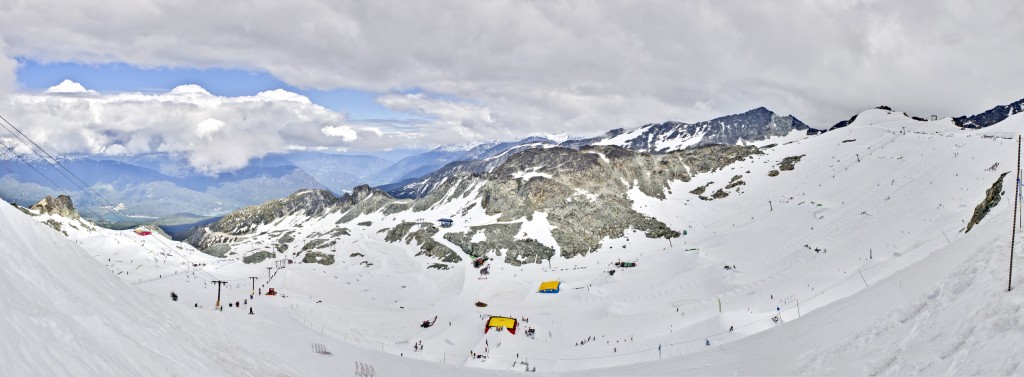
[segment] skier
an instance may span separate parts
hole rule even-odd
[[[733,332],[734,331],[734,327],[732,326],[730,326],[729,331],[729,332]]]
[[[250,307],[249,314],[252,315],[254,314],[253,311],[252,307]]]
[[[710,346],[710,342],[707,338],[705,341],[706,346]]]

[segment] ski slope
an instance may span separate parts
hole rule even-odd
[[[197,309],[192,302],[199,293],[181,285],[179,301],[170,301],[169,291],[143,291],[125,284],[132,278],[110,273],[134,263],[146,266],[150,261],[129,262],[129,253],[146,253],[126,247],[88,251],[62,234],[34,220],[11,206],[0,206],[0,256],[5,263],[0,264],[0,334],[0,376],[171,376],[196,375],[225,376],[282,376],[350,374],[357,362],[370,367],[379,376],[410,376],[424,371],[433,375],[472,375],[437,364],[427,363],[355,347],[311,329],[282,311],[274,310],[270,300],[259,297],[250,305],[258,315],[249,315],[243,309],[216,311],[212,309],[215,299],[203,301]],[[224,300],[242,299],[242,289],[225,288]],[[110,244],[117,245],[119,238],[102,231],[90,241],[97,242],[106,236]],[[321,344],[333,353],[329,356],[311,352],[313,342]],[[202,284],[188,273],[173,276]],[[112,258],[108,264],[104,253],[109,251]],[[217,269],[208,265],[211,273]]]
[[[631,191],[634,208],[687,234],[668,242],[633,232],[620,239],[605,240],[600,251],[568,260],[557,255],[550,263],[515,266],[493,261],[485,279],[469,263],[469,257],[441,236],[497,221],[477,206],[464,211],[476,196],[454,197],[422,212],[370,213],[344,224],[352,235],[335,238],[333,265],[296,263],[278,270],[272,261],[246,265],[236,259],[217,260],[182,247],[182,258],[120,245],[123,234],[69,234],[81,247],[36,223],[32,229],[43,242],[30,242],[4,233],[0,241],[38,252],[18,255],[34,278],[55,281],[42,292],[31,279],[12,280],[13,269],[0,276],[14,290],[65,298],[41,303],[43,316],[73,305],[56,324],[75,321],[73,313],[113,319],[88,328],[112,329],[98,335],[63,329],[86,342],[149,345],[153,348],[124,346],[141,362],[120,364],[95,347],[68,346],[69,360],[59,368],[85,366],[74,374],[166,374],[182,370],[156,354],[200,364],[213,375],[331,375],[351,372],[354,362],[372,363],[381,375],[482,375],[535,369],[549,375],[812,374],[1019,374],[1024,342],[1020,290],[1005,293],[1016,142],[1024,123],[1020,114],[983,130],[959,130],[947,119],[920,123],[894,111],[865,110],[849,127],[767,148],[764,154],[670,186],[663,201]],[[417,245],[384,242],[381,230],[405,221],[431,221],[451,217],[457,222],[433,238],[459,252],[464,260],[447,270],[428,268],[438,260],[417,255]],[[258,249],[270,246],[274,230],[293,230],[299,239],[334,229],[341,213],[316,219],[294,216],[262,227],[238,244]],[[216,290],[205,273],[229,282],[222,291],[225,303],[248,299],[253,275],[260,290],[273,287],[282,294],[254,300],[255,317],[244,314],[249,305],[213,312]],[[962,231],[991,184],[1006,171],[1003,201],[968,234]],[[2,305],[4,318],[38,339],[29,343],[44,348],[53,344],[42,338],[51,332],[9,308],[32,304],[27,299]],[[557,248],[544,214],[525,221],[519,235]],[[525,319],[518,334],[482,330],[488,314]],[[744,183],[725,189],[729,196],[705,202],[689,191],[706,184],[707,193],[726,187],[738,174]],[[23,228],[31,221],[12,208],[4,208],[3,219]],[[536,294],[540,282],[562,280],[559,294]],[[13,373],[31,375],[28,361],[5,354],[5,365],[23,365]],[[785,158],[802,156],[793,169],[769,176]],[[309,352],[310,342],[324,343],[335,353],[328,357]],[[53,259],[74,259],[47,276]],[[175,258],[208,262],[197,270]],[[636,268],[614,268],[616,261],[637,261]],[[439,318],[432,328],[420,328],[420,321]],[[522,334],[526,327],[537,329],[533,339]],[[177,303],[166,298],[172,290],[181,297]],[[94,287],[77,298],[79,285]],[[130,331],[120,331],[114,324],[129,324]],[[177,331],[147,325],[160,322]],[[120,284],[111,273],[136,287]]]

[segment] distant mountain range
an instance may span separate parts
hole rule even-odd
[[[779,115],[763,107],[696,123],[670,122],[647,124],[631,130],[615,129],[599,136],[589,138],[547,137],[535,136],[513,141],[450,145],[409,155],[396,161],[368,155],[354,155],[319,152],[296,152],[268,156],[252,160],[248,166],[233,172],[210,176],[197,172],[183,156],[160,154],[121,156],[79,156],[62,158],[64,165],[125,214],[140,217],[140,222],[163,218],[193,218],[214,217],[248,206],[283,197],[302,189],[322,189],[341,194],[356,186],[366,184],[397,198],[420,198],[430,193],[453,174],[488,174],[518,152],[531,149],[557,147],[575,149],[591,146],[616,146],[642,153],[664,153],[713,144],[735,145],[766,144],[778,139],[811,136],[844,127],[855,120],[856,116],[825,129],[811,128],[792,115]],[[40,161],[26,163],[8,155],[0,157],[0,196],[26,206],[47,195],[68,194],[75,198],[84,216],[107,221],[133,222],[110,212],[108,203],[95,200],[53,169]],[[1024,99],[976,115],[951,118],[953,123],[964,128],[984,128],[1024,110]]]
[[[240,208],[288,195],[300,189],[327,189],[339,193],[357,185],[367,183],[382,184],[391,182],[389,175],[404,177],[415,175],[417,171],[430,171],[463,153],[455,153],[447,157],[435,157],[436,153],[428,152],[406,158],[397,163],[372,156],[306,152],[297,152],[281,155],[274,155],[252,160],[248,166],[233,172],[207,176],[192,169],[183,157],[166,154],[119,156],[85,156],[61,157],[61,163],[110,203],[105,202],[82,190],[75,177],[67,177],[41,160],[24,157],[24,160],[9,157],[0,161],[0,195],[7,200],[26,206],[48,195],[66,194],[75,198],[84,216],[98,220],[131,224],[138,215],[137,222],[149,222],[156,218],[188,216],[210,217],[224,214]],[[111,211],[111,204],[130,219]]]
[[[760,142],[791,135],[806,135],[811,128],[792,116],[780,116],[762,107],[745,112],[696,123],[670,122],[645,125],[633,130],[616,129],[597,137],[582,139],[570,139],[558,142],[542,137],[530,137],[519,141],[482,145],[470,151],[458,161],[452,162],[419,179],[403,181],[379,187],[395,198],[416,198],[423,197],[442,184],[448,176],[459,173],[480,174],[490,172],[518,152],[526,149],[559,147],[575,149],[597,145],[617,146],[639,152],[652,153],[664,153],[688,148],[714,144],[733,145]]]

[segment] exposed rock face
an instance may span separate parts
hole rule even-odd
[[[307,252],[303,259],[303,263],[317,263],[325,265],[332,265],[335,261],[334,255],[325,253],[317,252]]]
[[[445,182],[448,177],[460,174],[479,175],[487,172],[502,164],[510,157],[521,151],[546,146],[552,146],[557,144],[547,139],[538,137],[531,137],[519,141],[507,143],[499,143],[479,151],[475,150],[468,153],[465,159],[450,163],[427,175],[418,180],[390,190],[390,194],[397,198],[420,198],[433,191]]]
[[[962,116],[954,118],[953,121],[957,126],[965,128],[970,128],[974,129],[988,127],[998,123],[1004,120],[1010,116],[1024,111],[1024,99],[1022,99],[1007,105],[1000,105],[982,113],[971,116]]]
[[[779,164],[779,171],[791,171],[795,169],[796,163],[800,161],[804,155],[800,155],[798,156],[792,156],[784,158]]]
[[[259,263],[267,259],[275,257],[273,253],[265,251],[258,251],[247,256],[243,258],[243,263],[250,264]]]
[[[999,177],[986,192],[986,197],[975,208],[973,215],[966,228],[965,233],[968,232],[977,224],[998,204],[1001,199],[1002,191],[1002,181],[1009,172],[1004,172]]]
[[[444,262],[457,262],[463,260],[455,252],[446,246],[431,238],[440,230],[431,223],[425,223],[403,222],[388,231],[384,241],[391,242],[403,241],[407,244],[413,241],[421,247],[421,251],[415,255],[426,255],[440,259]]]
[[[657,124],[648,124],[635,131],[628,132],[629,136],[637,135],[619,145],[636,151],[653,152],[667,152],[673,150],[679,141],[696,137],[701,139],[691,145],[698,146],[717,144],[733,145],[741,141],[755,141],[764,140],[774,136],[784,136],[795,130],[800,131],[809,130],[808,126],[792,116],[780,116],[763,107],[740,113],[697,123],[668,122]]]
[[[333,208],[340,201],[329,190],[301,190],[285,198],[272,201],[260,205],[248,207],[230,214],[209,226],[209,230],[230,235],[240,235],[252,232],[258,225],[266,224],[285,216],[295,214],[302,214],[306,216],[312,216],[323,215]]]
[[[632,131],[617,129],[593,138],[568,140],[556,145],[564,148],[579,149],[593,145],[614,145],[641,152],[666,153],[675,150],[717,144],[734,145],[741,142],[759,141],[778,136],[784,136],[794,131],[818,132],[792,116],[780,116],[763,107],[740,113],[697,123],[669,122],[645,125]],[[547,139],[534,137],[511,143],[501,143],[491,147],[484,152],[467,154],[462,160],[453,162],[417,180],[393,187],[388,187],[388,193],[397,198],[421,198],[441,187],[449,177],[461,174],[480,175],[491,172],[512,156],[529,149],[546,149],[556,144]]]
[[[40,213],[60,216],[71,219],[78,219],[80,216],[73,204],[71,197],[64,195],[59,195],[56,199],[51,196],[48,196],[31,206],[29,209],[39,211]]]
[[[362,214],[368,214],[379,210],[396,200],[384,191],[372,188],[367,185],[362,185],[354,188],[352,193],[344,195],[341,199],[341,210],[346,212],[337,223],[347,223]]]
[[[474,257],[480,257],[490,253],[501,256],[504,249],[505,262],[516,266],[526,263],[539,263],[554,256],[555,250],[533,239],[528,238],[522,239],[514,239],[520,230],[522,223],[495,224],[470,227],[470,231],[465,233],[448,233],[444,235],[445,239],[458,246],[468,254]],[[471,241],[477,233],[482,233],[486,241],[476,242]]]
[[[332,213],[341,214],[337,224],[352,222],[365,214],[398,215],[407,216],[451,203],[460,203],[456,213],[465,213],[471,209],[482,208],[485,214],[495,216],[498,224],[472,224],[467,232],[447,233],[444,241],[439,237],[440,229],[428,222],[405,222],[381,230],[387,241],[419,245],[419,253],[451,263],[461,261],[460,255],[443,243],[446,239],[474,256],[490,255],[501,256],[509,264],[537,263],[558,253],[568,258],[600,250],[604,240],[624,237],[630,229],[652,238],[673,238],[681,235],[659,220],[634,210],[631,196],[639,193],[664,200],[670,181],[690,181],[691,175],[715,170],[761,152],[756,146],[710,145],[666,153],[650,154],[615,146],[587,146],[577,149],[559,147],[529,148],[502,158],[504,162],[481,173],[456,173],[443,178],[436,189],[416,200],[398,200],[379,190],[361,186],[341,198],[308,191],[232,214],[195,234],[189,243],[212,254],[223,254],[222,249],[247,237],[261,224],[272,224],[281,217],[296,214],[316,219]],[[267,235],[279,252],[289,249],[300,253],[322,252],[336,238],[348,234],[348,229],[337,226],[332,230],[298,236],[281,228]],[[519,232],[525,221],[534,221],[538,213],[546,219],[555,245],[546,245]],[[738,193],[743,182],[738,178],[729,182],[730,188]]]
[[[535,212],[545,212],[552,227],[552,235],[558,244],[562,256],[568,258],[597,250],[603,238],[621,238],[627,229],[642,231],[650,238],[678,238],[679,233],[658,220],[635,211],[627,194],[634,187],[650,197],[664,198],[669,182],[677,180],[689,181],[691,173],[711,171],[760,152],[756,147],[714,145],[657,155],[651,155],[613,146],[593,146],[576,150],[564,148],[535,149],[522,152],[514,156],[492,173],[480,189],[481,205],[489,215],[500,215],[498,221],[513,221],[521,218],[532,219]],[[520,178],[525,172],[535,174],[530,179]]]

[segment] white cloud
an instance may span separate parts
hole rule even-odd
[[[66,81],[40,94],[15,94],[0,102],[0,111],[34,140],[53,153],[68,154],[134,154],[160,152],[184,154],[193,166],[203,172],[216,173],[242,168],[252,158],[296,148],[327,149],[350,149],[357,140],[372,145],[385,145],[402,136],[392,133],[382,132],[379,128],[345,124],[345,115],[311,103],[307,97],[281,90],[260,93],[254,96],[226,97],[213,95],[198,85],[184,85],[162,94],[127,93],[103,94],[90,91],[75,82]],[[13,143],[9,138],[4,142]]]
[[[485,138],[544,133],[594,134],[610,129],[669,119],[696,121],[765,105],[776,112],[793,114],[814,125],[827,126],[867,107],[885,104],[918,114],[960,115],[1024,97],[1024,76],[1017,73],[1024,54],[1024,26],[1024,4],[1010,0],[963,2],[958,0],[745,2],[727,1],[605,1],[585,2],[439,1],[435,2],[321,1],[246,3],[230,1],[202,2],[191,0],[168,2],[113,0],[103,4],[40,0],[21,3],[0,13],[5,54],[46,61],[121,62],[143,66],[227,67],[266,71],[293,85],[322,89],[353,88],[388,93],[412,89],[444,96],[386,95],[381,100],[385,105],[427,115],[431,120],[409,126],[382,124],[383,138],[365,140],[367,145],[386,146],[386,142],[432,143],[448,139]],[[321,125],[297,133],[306,138],[322,136]],[[117,17],[82,17],[116,9]],[[4,62],[0,59],[0,85],[4,84]],[[237,121],[217,115],[233,129]]]
[[[76,82],[66,79],[60,83],[45,90],[44,93],[53,94],[95,94],[95,91],[86,90],[82,85]]]
[[[358,137],[356,132],[353,128],[346,126],[329,126],[321,129],[321,131],[324,135],[337,137],[341,137],[344,141],[348,142],[355,141]]]
[[[196,135],[201,138],[206,139],[210,139],[211,135],[223,129],[226,124],[225,122],[211,118],[202,121],[196,125]]]
[[[4,98],[9,93],[13,90],[16,79],[15,70],[16,72],[17,62],[6,54],[7,50],[5,40],[0,36],[0,99]]]

